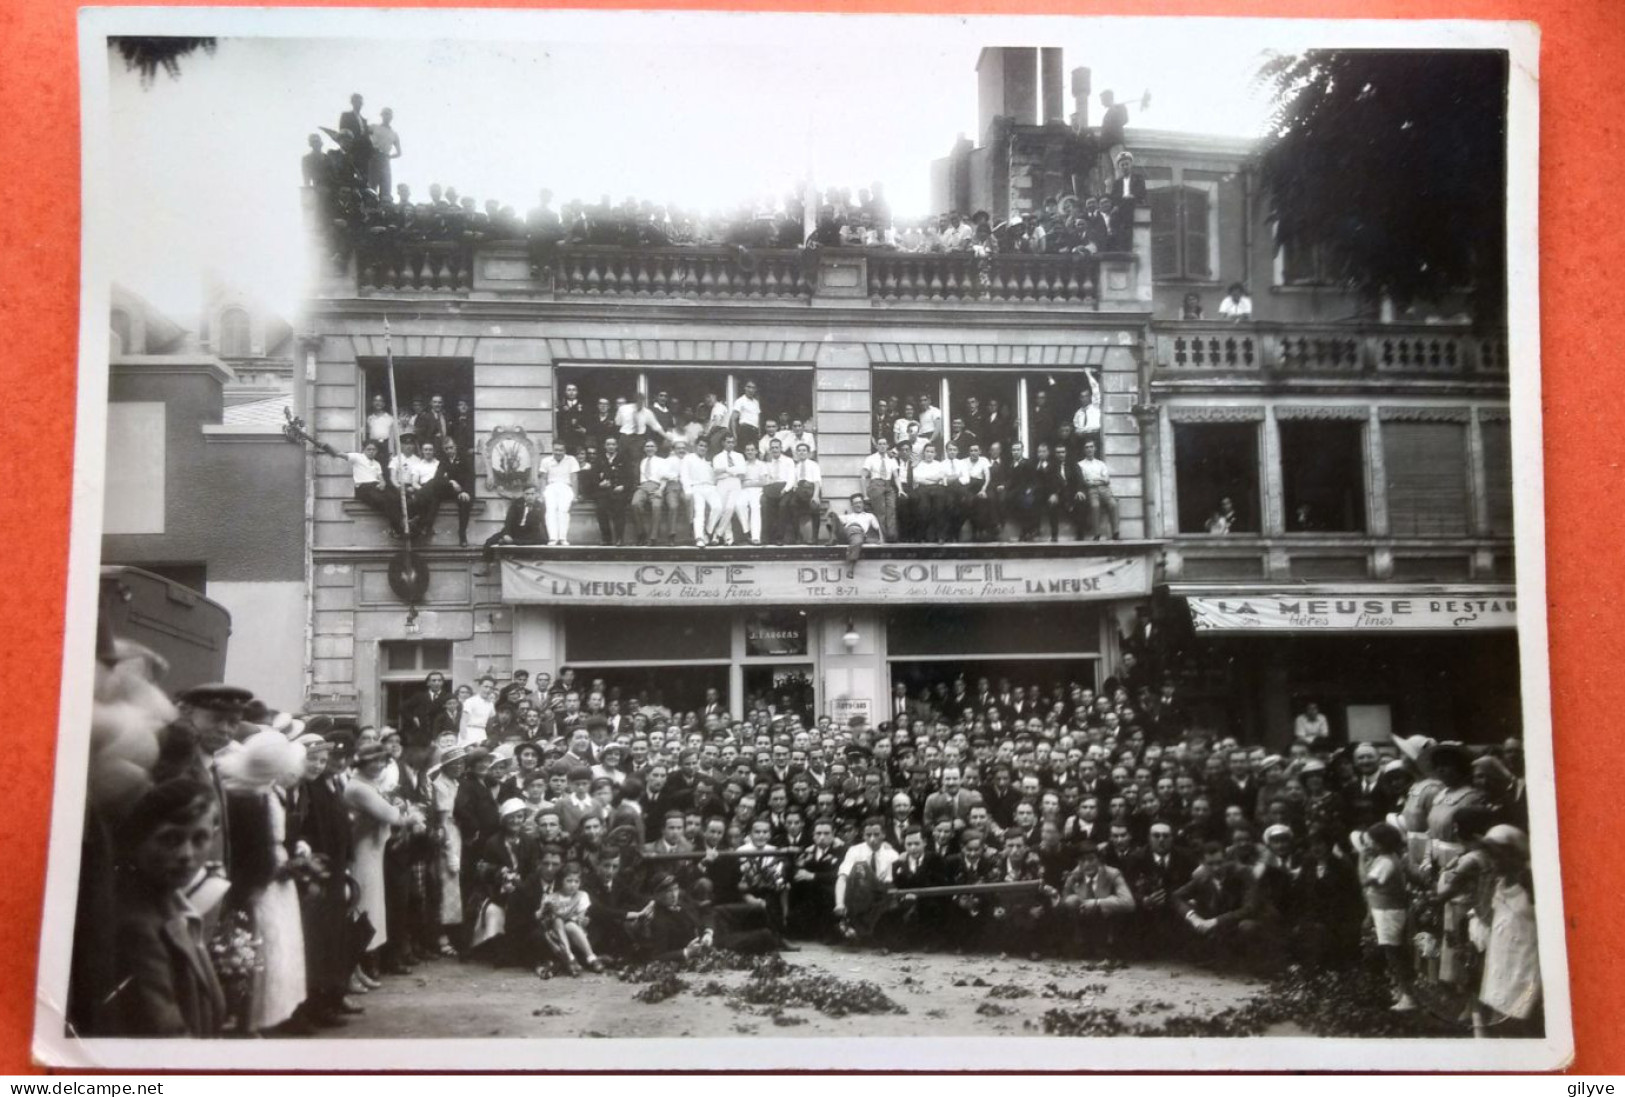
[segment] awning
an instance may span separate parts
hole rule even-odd
[[[1390,631],[1453,632],[1516,628],[1517,592],[1511,584],[1428,586],[1403,585],[1282,588],[1236,585],[1169,584],[1169,594],[1185,598],[1197,633],[1242,632],[1360,633]]]
[[[1144,597],[1149,595],[1152,569],[1149,554],[996,559],[862,559],[850,579],[842,562],[794,560],[670,560],[666,561],[509,559],[502,562],[502,599],[509,604],[595,605],[629,607],[679,605],[924,604],[1068,602]]]

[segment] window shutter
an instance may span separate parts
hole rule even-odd
[[[1465,424],[1432,422],[1390,422],[1383,423],[1382,433],[1385,458],[1389,517],[1393,537],[1462,537],[1469,533],[1469,499]]]
[[[1148,195],[1151,211],[1152,261],[1154,277],[1165,278],[1178,277],[1180,273],[1178,258],[1178,192],[1171,188],[1163,187],[1149,190]]]
[[[1193,278],[1209,278],[1212,274],[1209,258],[1209,194],[1205,189],[1193,187],[1184,187],[1180,190],[1183,220],[1185,276]]]
[[[1509,423],[1499,422],[1481,423],[1489,533],[1493,535],[1508,536],[1513,535],[1513,470]]]

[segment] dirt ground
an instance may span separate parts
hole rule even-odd
[[[768,1035],[777,1037],[1042,1035],[1044,1012],[1055,1007],[1099,1007],[1151,1025],[1168,1016],[1209,1016],[1247,1003],[1263,985],[1245,976],[1217,974],[1183,965],[1148,963],[1107,970],[1083,962],[914,953],[884,954],[810,944],[784,958],[801,971],[875,983],[906,1012],[829,1016],[811,1007],[742,1006],[723,992],[739,989],[749,977],[739,970],[681,975],[689,988],[660,1002],[647,1003],[635,997],[647,984],[621,981],[613,974],[544,980],[518,969],[494,970],[483,965],[440,960],[420,966],[413,975],[385,978],[383,987],[358,1000],[367,1010],[344,1028],[323,1033],[328,1038],[650,1037]]]

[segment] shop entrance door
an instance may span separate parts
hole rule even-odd
[[[764,704],[777,715],[799,714],[805,727],[814,724],[815,699],[814,670],[812,662],[800,663],[746,665],[741,669],[744,700],[743,710],[747,715]]]

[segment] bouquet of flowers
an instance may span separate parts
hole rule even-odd
[[[518,886],[521,880],[520,874],[516,870],[505,868],[499,869],[498,890],[499,894],[504,896],[512,894]]]
[[[294,856],[279,868],[276,875],[276,880],[292,880],[302,892],[321,889],[330,876],[330,870],[326,856],[318,854]]]
[[[208,951],[226,999],[229,1013],[238,1029],[246,1026],[254,979],[264,968],[264,947],[262,939],[255,931],[248,911],[237,909],[223,915],[208,943]]]

